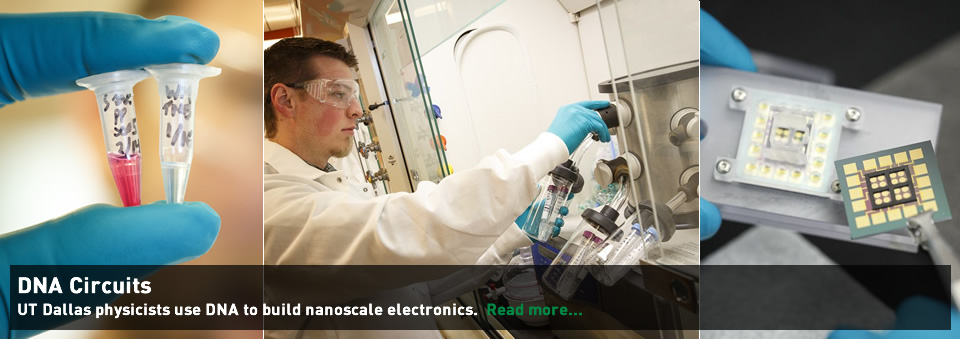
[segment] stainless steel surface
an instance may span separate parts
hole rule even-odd
[[[701,74],[703,79],[701,95],[702,111],[701,120],[710,128],[701,147],[702,158],[712,162],[721,157],[732,157],[736,155],[744,114],[728,107],[731,90],[734,86],[752,87],[846,104],[863,112],[859,130],[843,129],[838,154],[840,159],[927,140],[937,140],[942,107],[937,104],[765,75],[712,67],[703,67]],[[849,241],[850,235],[842,202],[836,200],[745,184],[730,183],[714,180],[715,166],[704,167],[701,183],[703,197],[716,203],[726,220],[788,228],[809,234]],[[917,251],[917,245],[906,229],[861,239],[853,242],[913,252]]]
[[[786,77],[794,79],[826,84],[834,84],[835,76],[832,71],[826,68],[777,55],[754,49],[751,49],[750,53],[757,68],[757,73]]]
[[[639,157],[643,157],[641,143],[645,146],[647,168],[643,168],[643,175],[636,181],[638,189],[636,196],[640,201],[651,200],[655,202],[663,203],[675,196],[681,183],[681,177],[685,170],[699,164],[698,150],[699,138],[688,138],[679,147],[672,144],[670,138],[672,120],[675,128],[679,120],[673,119],[678,112],[696,113],[699,108],[698,92],[699,84],[697,76],[698,62],[692,61],[651,70],[631,76],[629,81],[625,77],[599,84],[601,93],[611,93],[611,101],[620,101],[637,108],[638,112],[634,112],[631,125],[623,129],[625,135],[618,135],[618,142],[625,143],[626,148]],[[698,204],[687,202],[677,208],[676,214],[698,211]],[[616,86],[617,96],[612,95]]]

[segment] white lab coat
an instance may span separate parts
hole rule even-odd
[[[398,192],[376,197],[338,171],[327,173],[311,166],[282,146],[269,141],[264,141],[264,256],[266,265],[447,265],[506,264],[515,248],[531,245],[530,239],[513,223],[534,198],[537,181],[556,165],[563,162],[568,154],[563,141],[553,134],[543,133],[533,142],[513,155],[501,150],[483,160],[474,168],[458,172],[438,183],[420,182],[415,193]],[[343,295],[348,299],[366,295],[372,291],[351,291],[358,295]],[[384,289],[402,287],[386,285]]]

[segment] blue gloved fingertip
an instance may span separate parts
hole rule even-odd
[[[716,206],[708,201],[701,198],[699,199],[700,205],[700,237],[702,241],[710,238],[716,234],[720,226],[722,221],[720,213]]]
[[[700,9],[700,57],[703,64],[727,67],[754,72],[757,70],[749,51],[742,41],[735,36],[730,31],[711,15],[702,9]]]
[[[610,103],[609,101],[591,100],[587,101],[582,101],[575,104],[578,105],[588,109],[594,110],[601,109],[609,107]]]

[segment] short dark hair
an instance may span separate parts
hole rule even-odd
[[[309,37],[299,37],[295,38],[285,38],[274,44],[264,51],[264,122],[266,137],[271,138],[277,134],[277,118],[271,102],[271,88],[278,83],[296,83],[311,80],[318,76],[318,71],[306,65],[311,65],[310,60],[315,57],[320,56],[329,57],[344,62],[348,67],[355,68],[358,64],[356,56],[341,45],[337,43]]]

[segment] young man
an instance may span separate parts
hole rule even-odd
[[[415,193],[400,192],[374,197],[346,180],[344,174],[327,163],[331,157],[345,157],[353,146],[353,131],[362,112],[356,97],[359,89],[351,69],[357,65],[356,57],[336,43],[310,38],[289,38],[276,43],[265,51],[265,89],[264,196],[264,252],[266,264],[336,265],[343,264],[379,265],[462,265],[502,263],[519,247],[531,243],[514,222],[534,197],[537,180],[566,158],[590,132],[598,133],[603,141],[609,141],[608,129],[593,110],[606,107],[608,102],[586,102],[562,107],[549,129],[529,145],[512,155],[502,150],[482,160],[477,167],[447,177],[438,184],[421,182]]]

